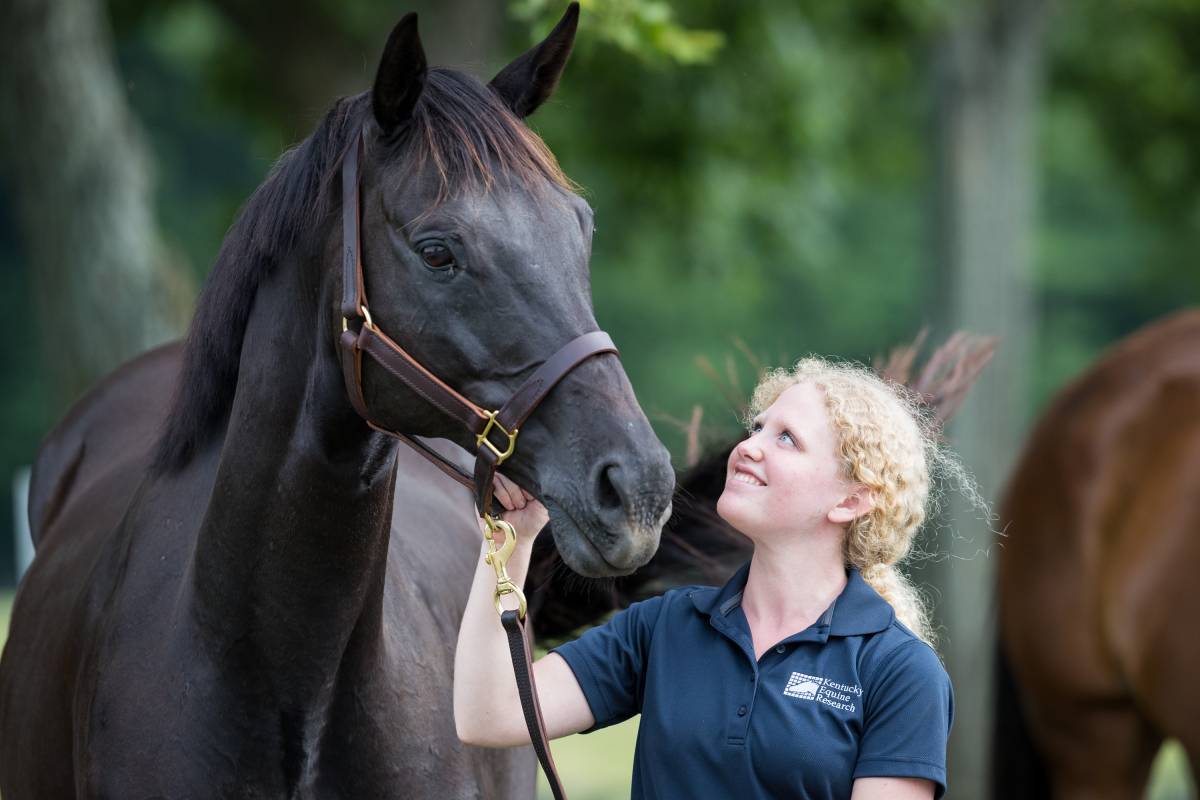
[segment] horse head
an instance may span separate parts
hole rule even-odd
[[[390,34],[362,120],[360,219],[363,281],[369,294],[371,321],[442,381],[483,408],[498,409],[535,369],[566,343],[598,328],[591,305],[588,271],[594,215],[539,138],[523,123],[552,93],[572,47],[579,10],[574,3],[547,38],[504,69],[487,85],[457,71],[427,68],[414,14],[404,17]],[[593,356],[568,373],[519,430],[519,444],[502,471],[539,498],[549,510],[555,542],[568,565],[584,576],[626,575],[650,559],[669,511],[674,480],[667,452],[652,431],[615,353]],[[367,358],[361,364],[362,401],[374,422],[407,434],[448,438],[474,452],[475,438],[409,385]],[[331,307],[341,287],[326,286]],[[340,232],[328,252],[340,253]]]

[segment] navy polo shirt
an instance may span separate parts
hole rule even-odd
[[[596,720],[593,731],[641,714],[633,771],[632,797],[647,800],[694,800],[698,798],[850,798],[853,780],[860,777],[917,777],[934,781],[939,799],[946,787],[945,753],[954,708],[950,681],[935,651],[896,620],[892,608],[851,568],[845,590],[812,626],[779,642],[756,661],[749,626],[739,603],[750,567],[746,563],[723,588],[688,586],[636,604],[556,650],[573,670]]]

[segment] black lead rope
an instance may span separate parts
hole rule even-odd
[[[548,743],[531,665],[532,661],[527,631],[519,612],[515,610],[505,610],[501,615],[501,622],[506,632],[524,716],[534,750],[546,776],[555,800],[565,800],[565,794],[562,788]]]

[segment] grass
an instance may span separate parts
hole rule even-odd
[[[566,791],[573,800],[607,800],[629,796],[637,722],[636,718],[619,725],[585,736],[571,736],[552,742],[553,755]],[[1178,742],[1169,739],[1161,748],[1153,766],[1149,788],[1145,796],[1146,800],[1197,800],[1197,791],[1189,769],[1186,753]],[[552,800],[549,788],[539,769],[538,800]]]
[[[8,632],[9,621],[13,599],[15,594],[13,590],[0,590],[0,650],[6,641]]]
[[[637,733],[638,717],[587,735],[575,735],[556,740],[550,746],[564,789],[572,800],[609,800],[629,796],[631,783],[634,747]],[[548,785],[539,768],[538,800],[550,800],[552,796]]]
[[[1196,786],[1189,767],[1186,753],[1178,742],[1169,739],[1160,750],[1152,768],[1150,788],[1146,796],[1148,800],[1195,800],[1197,796]]]
[[[565,788],[573,800],[607,800],[629,796],[637,722],[635,718],[626,722],[585,736],[577,735],[557,740],[551,746]],[[1152,773],[1151,786],[1146,796],[1147,800],[1197,800],[1197,791],[1188,766],[1186,754],[1177,742],[1169,741],[1161,749],[1156,759]],[[2,590],[0,594],[0,646],[6,640],[13,597],[13,590]],[[538,799],[545,800],[551,799],[549,788],[539,770]]]

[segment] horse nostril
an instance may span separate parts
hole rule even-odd
[[[621,509],[622,504],[622,498],[616,484],[620,467],[614,463],[601,468],[599,475],[597,500],[600,508],[607,510]]]

